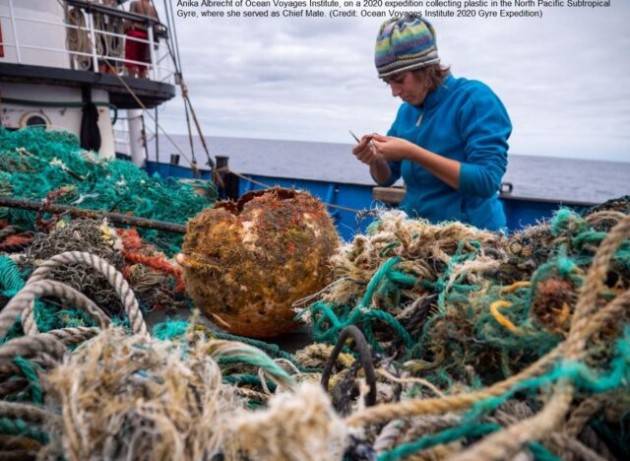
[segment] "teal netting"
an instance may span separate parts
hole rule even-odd
[[[64,132],[49,132],[35,128],[12,131],[0,128],[0,194],[31,200],[43,200],[53,193],[55,203],[76,206],[82,208],[121,213],[130,213],[134,216],[182,224],[204,208],[211,205],[216,197],[214,186],[208,182],[209,198],[205,198],[195,193],[192,187],[172,179],[163,179],[158,175],[148,176],[146,172],[129,162],[120,160],[102,160],[93,152],[82,151],[76,137]],[[154,243],[169,254],[177,253],[183,236],[147,229],[140,231],[144,239]],[[10,222],[28,229],[33,229],[35,212],[17,209],[2,209],[0,217],[8,218]]]

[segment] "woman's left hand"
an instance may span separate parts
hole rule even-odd
[[[413,150],[414,144],[404,139],[390,136],[374,135],[372,139],[373,144],[377,152],[383,156],[387,161],[399,161],[408,158]]]

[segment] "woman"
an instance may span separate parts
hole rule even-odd
[[[453,77],[447,68],[441,66],[437,52],[435,32],[430,23],[415,15],[407,15],[402,18],[388,20],[382,25],[377,38],[375,60],[379,76],[391,87],[392,95],[404,101],[387,136],[376,134],[363,136],[353,150],[355,156],[370,167],[371,174],[379,185],[390,186],[402,176],[408,190],[401,206],[410,216],[426,218],[433,222],[456,220],[469,223],[481,228],[496,230],[506,228],[506,218],[497,194],[507,165],[508,138],[511,132],[511,123],[504,106],[492,90],[481,82]]]

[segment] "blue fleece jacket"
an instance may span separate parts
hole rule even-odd
[[[388,135],[405,139],[442,156],[461,162],[459,190],[454,189],[430,173],[419,164],[406,160],[390,163],[392,174],[386,185],[391,185],[402,176],[407,188],[406,196],[400,207],[411,216],[426,218],[433,222],[456,220],[469,223],[481,228],[496,230],[506,227],[506,219],[498,193],[507,164],[508,139],[511,133],[511,123],[505,107],[491,89],[481,82],[454,77],[449,75],[440,87],[428,94],[422,106],[418,107],[403,102]]]

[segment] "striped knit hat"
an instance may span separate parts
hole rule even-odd
[[[435,31],[429,22],[414,14],[407,14],[401,18],[392,18],[383,23],[378,33],[375,50],[375,63],[379,78],[385,78],[403,71],[419,69],[428,65],[440,62],[437,52]]]

